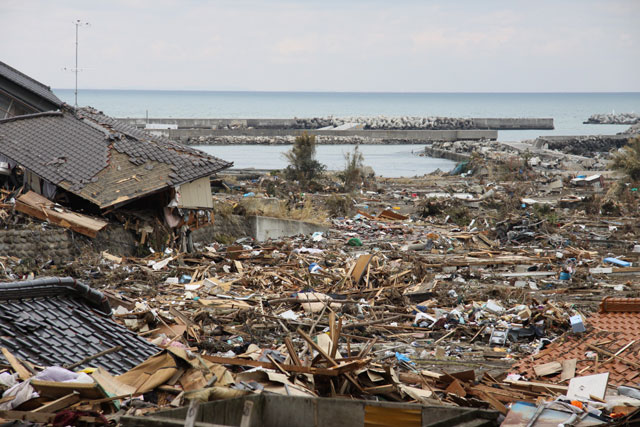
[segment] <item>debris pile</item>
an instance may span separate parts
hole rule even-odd
[[[37,275],[71,274],[88,283],[108,301],[111,318],[156,350],[127,367],[123,360],[132,360],[130,345],[108,337],[109,330],[94,329],[93,336],[103,344],[82,354],[72,353],[55,363],[60,351],[52,347],[39,358],[24,347],[30,336],[56,341],[39,326],[84,328],[83,321],[100,306],[84,307],[85,318],[72,318],[62,325],[24,316],[10,294],[3,295],[3,352],[10,377],[3,399],[10,403],[0,417],[53,423],[57,417],[72,416],[95,422],[148,415],[167,407],[267,393],[312,398],[340,397],[494,410],[507,417],[534,404],[543,415],[573,405],[576,415],[604,420],[629,413],[639,403],[628,397],[634,389],[637,329],[629,319],[637,317],[632,281],[638,259],[632,218],[595,217],[585,213],[610,183],[602,177],[567,180],[549,177],[506,198],[510,187],[504,183],[477,184],[469,177],[443,175],[408,184],[399,180],[380,180],[384,192],[370,191],[354,197],[354,214],[332,217],[327,231],[259,242],[245,237],[227,245],[214,242],[190,253],[167,249],[142,258],[116,256],[107,252],[82,258],[68,265],[46,265]],[[609,372],[603,393],[600,388],[587,396],[568,394],[572,382]],[[272,178],[235,184],[243,191],[252,191],[258,199]],[[19,260],[6,260],[5,275],[21,276]],[[20,384],[32,387],[24,401],[16,401]],[[72,378],[70,383],[47,379],[52,372]],[[238,189],[225,196],[228,203],[244,198]],[[30,295],[36,305],[43,304],[48,293]],[[616,322],[626,322],[630,328],[621,331]],[[603,299],[613,292],[622,299]],[[309,196],[315,204],[325,198]]]

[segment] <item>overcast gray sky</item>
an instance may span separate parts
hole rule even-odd
[[[55,88],[73,88],[73,74],[62,69],[74,66],[74,20],[80,19],[92,25],[80,29],[80,84],[81,88],[122,89],[344,91],[511,92],[528,91],[640,91],[640,0],[556,0],[498,1],[338,0],[262,1],[238,0],[118,0],[102,1],[0,0],[0,60]]]

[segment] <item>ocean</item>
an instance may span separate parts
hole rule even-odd
[[[94,107],[113,117],[209,118],[283,118],[329,116],[435,116],[460,117],[554,117],[555,130],[525,130],[499,131],[499,139],[506,141],[522,141],[544,135],[568,135],[613,134],[628,129],[626,125],[586,125],[582,123],[592,114],[618,112],[640,112],[640,93],[399,93],[292,92],[161,91],[157,90],[100,90],[84,89],[79,91],[78,99],[79,105]],[[452,162],[419,157],[412,154],[420,145],[408,146],[362,146],[365,160],[381,176],[410,176],[428,173],[437,168],[447,169]],[[266,168],[265,163],[279,169],[287,164],[279,153],[286,151],[288,147],[258,146],[205,147],[206,151],[236,163],[236,167]],[[344,162],[342,153],[351,147],[344,146],[327,146],[318,148],[318,159],[332,169],[340,169]],[[54,89],[55,93],[67,103],[74,104],[73,89]],[[388,165],[391,158],[400,159],[400,164],[407,164],[404,172]]]

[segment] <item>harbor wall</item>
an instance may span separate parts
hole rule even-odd
[[[152,124],[166,124],[177,125],[179,130],[184,129],[218,129],[223,127],[265,129],[289,129],[296,128],[298,120],[294,118],[288,119],[275,119],[261,118],[247,119],[201,118],[121,118],[119,120],[138,127],[144,127],[147,123]],[[545,130],[554,129],[554,123],[553,118],[469,118],[475,129],[506,130],[540,129]]]
[[[266,137],[297,136],[305,132],[311,135],[337,137],[356,137],[376,139],[384,139],[406,141],[444,141],[490,139],[497,140],[497,131],[493,130],[300,130],[278,129],[239,129],[235,130],[221,129],[169,129],[167,130],[153,130],[152,132],[169,138],[176,139],[207,137],[243,136],[248,137]]]

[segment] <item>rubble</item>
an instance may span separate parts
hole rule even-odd
[[[77,385],[42,389],[37,380],[30,381],[39,395],[0,413],[6,419],[54,420],[57,414],[82,414],[93,422],[125,420],[198,401],[237,398],[259,393],[320,398],[345,397],[483,409],[507,416],[523,402],[561,402],[542,410],[542,416],[566,404],[557,398],[566,394],[569,380],[609,371],[607,392],[596,400],[588,396],[582,411],[604,411],[598,417],[621,414],[601,401],[635,405],[630,397],[615,394],[615,386],[634,387],[636,334],[634,300],[623,299],[636,289],[629,277],[637,274],[633,219],[585,214],[585,200],[564,209],[561,202],[577,191],[585,199],[599,190],[592,186],[550,186],[557,178],[551,176],[533,183],[508,207],[503,197],[510,191],[507,183],[478,183],[477,178],[441,175],[410,181],[379,179],[380,192],[364,192],[354,197],[357,212],[347,217],[331,217],[325,231],[264,242],[242,239],[228,245],[214,242],[190,253],[167,250],[144,257],[118,256],[108,252],[85,256],[72,263],[35,270],[38,276],[72,274],[108,299],[113,320],[159,349],[154,355],[122,370],[87,357],[121,344],[109,342],[87,354],[75,354],[76,370],[84,370],[91,379],[99,370],[116,392],[94,394]],[[12,337],[22,325],[2,326],[6,341],[6,366],[17,384],[70,361],[51,362],[25,351]],[[267,177],[215,196],[224,203],[239,201],[250,190],[259,200],[272,177]],[[598,323],[603,307],[621,311],[629,330],[605,329]],[[19,259],[4,261],[5,276],[20,276]],[[323,196],[308,195],[312,203],[322,204]],[[598,180],[606,190],[612,182],[604,177]],[[118,350],[106,356],[119,361]],[[613,292],[622,299],[604,299]]]
[[[193,181],[192,193],[184,187],[168,189],[174,213],[161,203],[117,206],[108,188],[107,212],[70,199],[55,203],[8,180],[0,193],[0,388],[0,419],[7,422],[58,425],[182,425],[199,422],[229,425],[270,425],[276,412],[286,421],[299,408],[312,408],[294,422],[323,425],[448,425],[512,425],[634,423],[639,409],[640,327],[638,214],[638,186],[606,171],[607,155],[569,155],[532,143],[459,142],[433,144],[433,148],[468,156],[455,170],[407,179],[368,178],[361,190],[344,194],[336,177],[328,175],[309,193],[274,173],[246,176],[227,174]],[[144,139],[136,130],[120,135],[107,117],[87,110],[83,121],[67,111],[4,122],[0,127],[19,121],[63,121],[82,128],[98,126],[126,146],[126,167],[138,170],[147,161],[177,166],[168,158],[146,160],[133,140]],[[257,213],[281,220],[307,220],[309,227],[254,239],[238,223]],[[228,166],[186,150],[193,167]],[[89,181],[77,188],[62,180],[72,195],[91,197]],[[110,239],[114,227],[134,242],[135,251],[124,251],[125,240]],[[184,204],[194,193],[207,196],[205,206]],[[37,164],[53,175],[58,166]],[[139,192],[132,188],[127,198],[138,198]],[[19,151],[16,144],[4,148]]]

